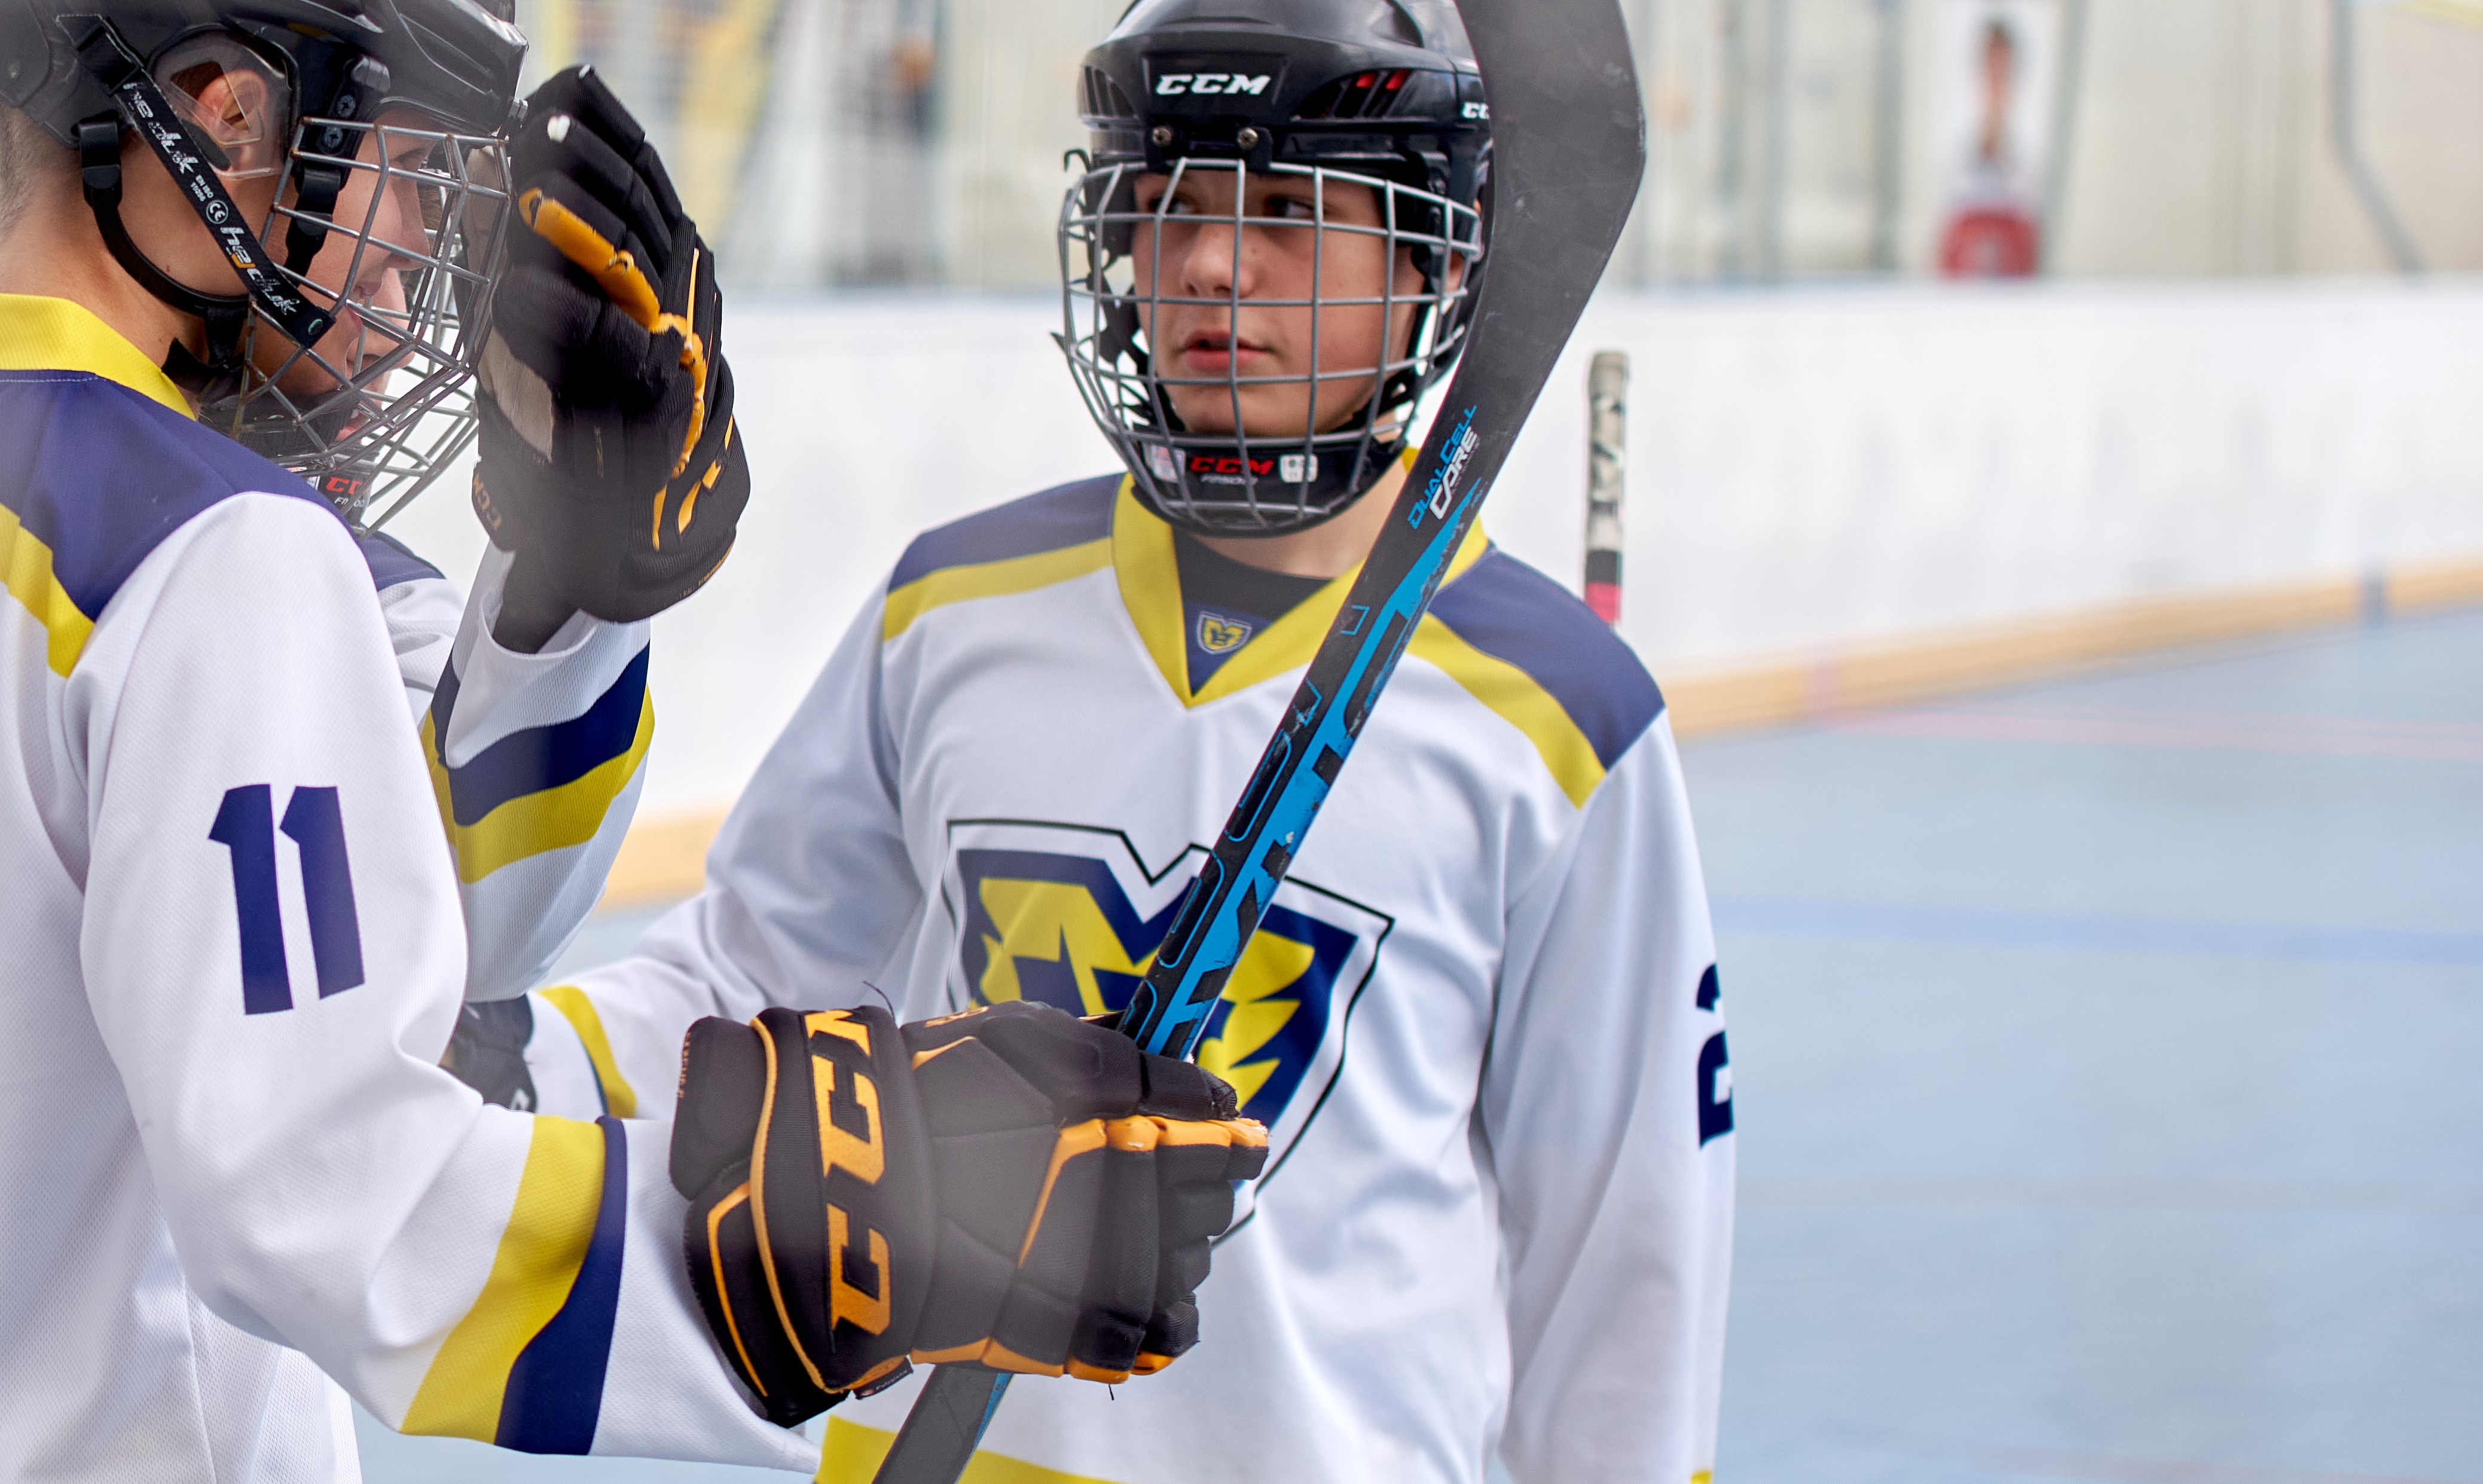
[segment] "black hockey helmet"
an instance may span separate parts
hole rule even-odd
[[[353,517],[381,493],[413,491],[471,440],[472,326],[487,306],[504,214],[505,146],[525,42],[505,13],[467,0],[0,0],[0,100],[22,111],[78,156],[85,198],[116,260],[157,298],[206,325],[205,358],[174,345],[165,368],[200,399],[200,419],[313,480]],[[134,129],[176,181],[243,280],[242,294],[206,293],[174,279],[136,246],[120,220],[122,130]],[[203,78],[256,73],[267,118],[245,120],[258,154],[243,161],[216,143],[195,95]],[[280,172],[274,210],[256,225],[242,219],[227,184]],[[366,256],[382,254],[404,290],[404,304],[380,303],[362,288]],[[337,236],[354,243],[353,260],[334,288],[312,278],[312,260]],[[411,231],[378,234],[382,199],[410,190],[421,219]],[[320,346],[344,314],[352,315],[351,354]],[[339,198],[357,199],[368,184],[369,211],[359,221],[338,221]],[[282,336],[281,350],[253,351],[268,332]]]
[[[1139,499],[1174,524],[1210,534],[1271,534],[1309,527],[1337,514],[1375,484],[1402,449],[1417,402],[1455,360],[1469,326],[1482,240],[1480,207],[1490,160],[1489,112],[1463,26],[1447,0],[1139,0],[1083,63],[1080,104],[1091,136],[1083,173],[1068,193],[1060,226],[1066,327],[1059,340],[1088,407],[1132,471]],[[1250,300],[1255,306],[1318,310],[1350,302],[1411,310],[1411,332],[1358,374],[1323,366],[1316,377],[1179,377],[1161,367],[1144,327],[1164,305],[1225,304],[1238,318],[1243,298],[1185,299],[1137,280],[1132,253],[1137,233],[1163,231],[1172,190],[1151,210],[1139,206],[1139,180],[1220,172],[1232,180],[1232,228],[1277,226],[1270,218],[1245,218],[1244,189],[1253,177],[1306,176],[1316,193],[1345,181],[1377,193],[1379,228],[1330,223],[1322,193],[1316,220],[1281,225],[1384,237],[1392,263],[1402,248],[1422,276],[1422,292],[1344,302],[1315,283],[1309,300]],[[1283,380],[1309,384],[1312,412],[1305,428],[1253,432],[1239,426],[1242,388]],[[1171,388],[1224,384],[1235,396],[1235,432],[1195,432],[1175,411]],[[1346,377],[1375,389],[1341,421],[1321,414],[1321,384]]]

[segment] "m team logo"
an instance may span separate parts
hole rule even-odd
[[[1251,636],[1254,628],[1248,623],[1202,612],[1198,620],[1196,642],[1200,649],[1211,655],[1228,654],[1240,649]]]
[[[1161,867],[1149,868],[1120,833],[1044,823],[976,821],[954,824],[944,892],[958,937],[949,995],[959,1005],[1035,999],[1084,1017],[1118,1011],[1131,999],[1207,852],[1193,845]],[[1290,879],[1281,887],[1208,1022],[1196,1060],[1234,1085],[1245,1114],[1269,1126],[1271,1178],[1322,1104],[1343,1060],[1347,1023],[1394,919],[1309,884]]]

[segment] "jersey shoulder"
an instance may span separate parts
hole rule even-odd
[[[1529,735],[1574,802],[1582,803],[1606,772],[1652,727],[1666,705],[1659,688],[1633,649],[1582,601],[1548,576],[1493,546],[1466,571],[1441,588],[1430,609],[1453,642],[1426,647],[1425,653]]]
[[[0,510],[5,510],[11,546],[31,541],[10,564],[22,572],[30,560],[49,567],[48,577],[88,621],[93,621],[141,563],[174,532],[207,510],[242,492],[300,498],[334,513],[303,480],[159,403],[99,376],[77,372],[0,371],[0,445],[12,453],[0,465]]]
[[[980,512],[920,535],[901,557],[890,579],[884,639],[894,639],[923,614],[953,602],[1029,591],[1108,567],[1114,505],[1125,477],[1117,474],[1073,482]]]
[[[377,530],[357,533],[356,542],[371,573],[375,590],[386,592],[418,581],[446,580],[440,570],[418,556],[397,540]]]

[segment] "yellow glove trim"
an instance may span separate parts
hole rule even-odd
[[[689,430],[672,476],[678,478],[687,467],[705,428],[709,367],[707,346],[688,318],[665,312],[654,285],[629,252],[620,249],[559,201],[547,199],[539,187],[521,192],[517,205],[524,224],[596,281],[612,303],[652,334],[678,332],[684,339],[680,363],[693,373],[695,388]],[[692,285],[700,273],[698,250],[693,249]]]
[[[777,1312],[783,1337],[814,1386],[823,1391],[830,1390],[820,1370],[807,1354],[789,1315],[775,1264],[774,1248],[767,1229],[765,1196],[767,1129],[772,1124],[773,1107],[779,1090],[780,1071],[774,1041],[761,1027],[761,1040],[766,1065],[760,1124],[761,1136],[755,1141],[748,1180],[755,1230],[770,1296]]]
[[[707,1222],[708,1244],[716,1292],[720,1295],[729,1292],[719,1232],[722,1222],[731,1211],[749,1201],[750,1187],[746,1181],[709,1211]],[[741,1365],[742,1377],[762,1398],[768,1395],[739,1332],[733,1303],[719,1302]]]

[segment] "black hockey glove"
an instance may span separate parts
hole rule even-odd
[[[521,996],[509,1000],[464,1004],[441,1065],[491,1103],[525,1113],[537,1106],[537,1094],[524,1054],[534,1026],[530,999]]]
[[[692,1282],[721,1350],[769,1419],[789,1427],[844,1398],[894,1383],[909,1365],[975,1361],[1001,1369],[1114,1383],[1168,1365],[1197,1340],[1194,1290],[1209,1269],[1209,1245],[1232,1221],[1232,1180],[1256,1177],[1266,1158],[1266,1129],[1236,1115],[1232,1089],[1190,1064],[1145,1054],[1123,1037],[1051,1008],[1018,1002],[898,1029],[881,1009],[812,1014],[771,1008],[749,1026],[710,1018],[695,1024],[685,1045],[670,1177],[691,1205],[684,1234]]]
[[[480,370],[480,457],[472,497],[494,543],[516,554],[507,603],[547,611],[553,627],[573,608],[614,623],[640,620],[671,607],[704,584],[728,555],[749,490],[748,470],[733,414],[733,382],[720,346],[721,310],[712,259],[642,129],[589,68],[561,71],[531,95],[512,155],[516,219]]]

